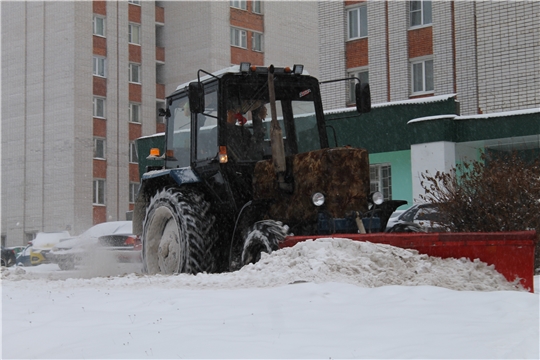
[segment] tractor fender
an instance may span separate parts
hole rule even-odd
[[[193,184],[197,184],[201,182],[199,176],[189,167],[184,168],[156,170],[145,173],[142,177],[140,186],[137,194],[133,214],[133,231],[135,235],[141,235],[143,223],[146,215],[146,210],[151,198],[157,191],[167,187],[177,187]]]

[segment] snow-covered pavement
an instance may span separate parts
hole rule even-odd
[[[540,358],[538,275],[535,279],[536,294],[529,293],[508,282],[489,265],[465,260],[433,258],[390,246],[335,239],[303,242],[292,248],[280,250],[234,273],[166,276],[146,276],[138,273],[139,265],[131,264],[62,272],[53,264],[27,268],[4,268],[2,272],[2,358],[308,358]]]

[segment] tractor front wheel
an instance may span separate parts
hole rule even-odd
[[[210,205],[204,198],[203,194],[193,189],[166,189],[160,191],[152,198],[148,207],[143,225],[142,242],[143,271],[150,274],[164,274],[214,272],[216,267],[213,251],[213,246],[217,240],[217,234],[214,230],[215,217],[210,213]]]
[[[288,234],[289,227],[278,221],[270,220],[263,220],[255,223],[245,231],[243,251],[242,252],[242,264],[245,265],[250,263],[254,263],[260,260],[261,254],[262,252],[271,253],[279,248],[279,243],[283,241]]]

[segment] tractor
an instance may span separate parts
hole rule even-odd
[[[406,201],[383,201],[381,193],[370,193],[369,162],[367,150],[348,146],[338,146],[335,137],[329,139],[321,98],[319,80],[305,73],[302,64],[291,67],[265,67],[242,63],[214,73],[199,70],[195,81],[180,85],[166,100],[166,109],[160,109],[160,115],[165,117],[166,128],[164,147],[152,149],[148,157],[138,156],[153,164],[145,167],[133,213],[133,229],[142,239],[143,270],[149,274],[165,274],[234,271],[246,264],[258,261],[262,252],[274,252],[288,235],[313,235],[344,233],[366,233],[383,231],[391,213]],[[362,114],[371,110],[369,84],[355,83],[356,110]]]

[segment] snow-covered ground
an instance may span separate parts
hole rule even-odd
[[[140,359],[171,358],[540,358],[538,275],[535,279],[536,294],[529,293],[508,282],[489,265],[462,259],[439,259],[386,245],[356,242],[344,239],[323,239],[298,244],[294,247],[280,250],[234,273],[164,276],[148,276],[140,274],[138,264],[112,264],[61,272],[55,264],[24,268],[2,268],[2,358],[55,358],[59,359],[118,358]]]

